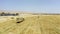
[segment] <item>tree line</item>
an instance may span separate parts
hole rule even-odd
[[[18,16],[20,14],[18,13],[8,13],[2,12],[1,14],[0,12],[0,16]]]

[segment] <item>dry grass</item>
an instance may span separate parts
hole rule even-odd
[[[21,17],[24,17],[25,20],[22,22],[17,24],[16,22],[16,18],[20,18],[20,16],[14,16],[8,17],[10,16],[6,17],[4,16],[2,17],[0,17],[2,20],[1,22],[0,20],[0,34],[60,34],[60,15],[47,15],[49,16],[43,15],[25,15]],[[14,19],[11,19],[11,17],[14,17]],[[4,18],[6,19],[4,22]]]

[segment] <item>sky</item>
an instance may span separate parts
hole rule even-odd
[[[44,13],[60,13],[60,0],[0,0],[0,10],[15,10],[26,11],[31,12]]]

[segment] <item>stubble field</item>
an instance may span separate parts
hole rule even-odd
[[[22,16],[24,19],[25,20],[19,23],[17,23],[17,18],[21,18],[21,16],[1,16],[0,19],[0,34],[60,34],[60,15],[24,15]]]

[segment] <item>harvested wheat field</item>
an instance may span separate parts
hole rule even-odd
[[[60,34],[60,15],[34,15],[30,14],[32,15],[23,15],[22,17],[20,16],[1,16],[0,19],[0,34]]]

